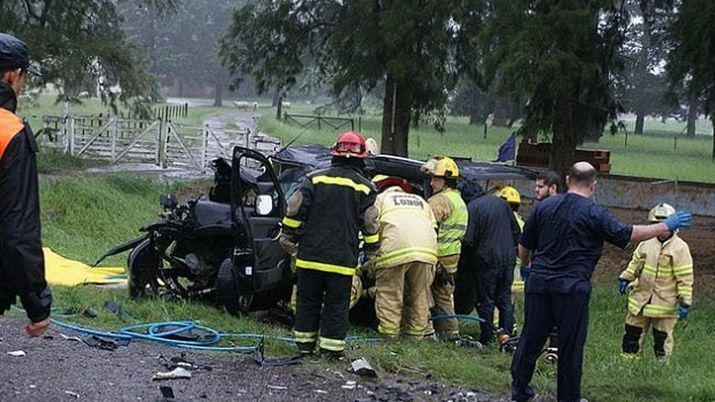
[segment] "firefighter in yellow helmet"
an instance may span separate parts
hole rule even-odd
[[[434,305],[432,312],[432,316],[454,315],[454,280],[453,276],[457,269],[461,250],[461,242],[465,234],[468,220],[468,214],[466,206],[459,192],[456,188],[456,183],[459,176],[459,169],[455,161],[448,157],[430,159],[420,169],[431,177],[430,183],[433,193],[428,202],[435,216],[438,225],[437,248],[437,254],[438,260],[435,278],[431,288]],[[440,337],[448,339],[459,338],[459,328],[456,319],[442,319],[434,322],[434,327]],[[431,328],[426,335],[433,335]]]
[[[496,195],[504,199],[512,209],[515,218],[520,230],[523,231],[524,221],[518,212],[521,204],[521,197],[519,191],[510,186],[503,186],[497,188],[494,192]],[[514,280],[512,284],[512,293],[523,293],[524,289],[524,281],[522,280],[519,272],[520,262],[519,258],[517,256],[514,274]]]
[[[376,289],[375,310],[379,321],[378,332],[393,339],[400,335],[412,339],[422,339],[428,328],[430,308],[430,287],[434,278],[434,267],[437,262],[437,246],[436,221],[433,213],[427,202],[420,196],[412,193],[410,183],[401,178],[379,175],[372,178],[379,193],[374,205],[379,212],[379,226],[380,248],[373,268]]]
[[[628,308],[622,345],[622,354],[627,357],[637,357],[641,355],[645,336],[648,328],[652,326],[655,357],[666,359],[671,355],[673,347],[673,330],[678,320],[686,318],[692,303],[693,271],[693,261],[687,244],[674,231],[665,235],[641,242],[637,247],[630,262],[619,278],[618,288],[621,295],[628,293]],[[661,203],[650,211],[648,218],[650,222],[662,222],[676,211],[669,204]]]

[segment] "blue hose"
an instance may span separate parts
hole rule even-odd
[[[478,322],[479,323],[483,323],[487,322],[485,320],[481,318],[476,316],[459,314],[456,314],[452,315],[441,315],[435,316],[430,318],[430,320],[435,321],[447,319],[459,319]]]

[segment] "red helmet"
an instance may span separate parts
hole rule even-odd
[[[349,131],[340,134],[331,149],[331,154],[335,156],[346,157],[367,158],[366,142],[363,136],[353,131]]]

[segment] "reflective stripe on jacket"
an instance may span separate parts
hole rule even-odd
[[[468,214],[466,206],[458,190],[450,188],[448,188],[429,198],[429,203],[432,208],[438,223],[437,253],[438,257],[460,254],[461,250],[461,243],[466,231],[468,220]]]
[[[399,187],[395,186],[387,189],[377,196],[375,204],[379,214],[380,226],[380,248],[375,265],[376,269],[391,267],[417,261],[433,264],[437,263],[437,246],[436,221],[433,213],[428,203],[418,195],[406,193]]]
[[[358,169],[347,165],[338,164],[328,168],[311,173],[304,181],[299,190],[294,192],[288,201],[287,213],[283,220],[283,234],[290,237],[298,246],[295,264],[297,268],[309,269],[346,275],[354,275],[358,264],[359,242],[359,231],[363,234],[365,252],[375,252],[379,247],[377,212],[373,211],[376,192],[372,183],[364,177]]]
[[[628,299],[628,310],[635,315],[642,314],[647,317],[659,318],[676,316],[678,302],[688,306],[692,305],[693,261],[687,244],[675,234],[664,242],[654,238],[640,243],[634,252],[631,260],[626,270],[620,275],[621,279],[632,281]]]

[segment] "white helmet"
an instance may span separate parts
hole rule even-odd
[[[651,222],[662,222],[668,217],[676,212],[673,206],[666,203],[662,203],[657,205],[652,209],[650,211],[648,215],[648,220]]]

